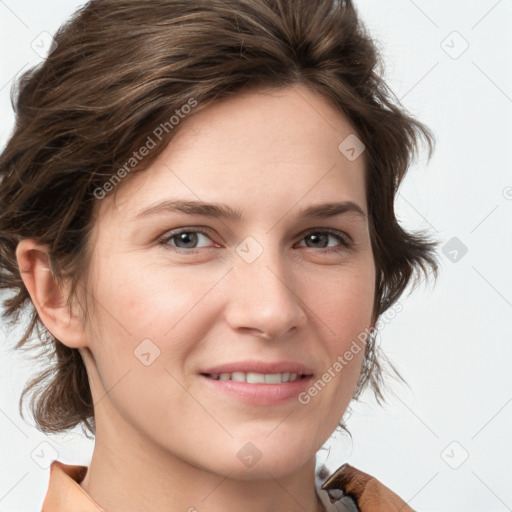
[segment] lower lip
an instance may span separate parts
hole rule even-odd
[[[215,389],[230,395],[246,403],[254,405],[273,405],[280,404],[295,398],[309,386],[313,376],[311,375],[298,379],[295,381],[276,384],[254,384],[229,380],[220,381],[203,375],[199,375],[206,383]]]

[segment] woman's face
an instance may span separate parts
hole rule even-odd
[[[242,479],[270,473],[277,478],[303,466],[332,434],[352,398],[365,350],[357,336],[372,324],[375,271],[366,216],[364,152],[357,159],[348,148],[355,130],[325,99],[301,85],[281,90],[248,92],[199,111],[183,121],[175,139],[147,170],[120,185],[116,195],[101,200],[92,239],[93,250],[88,289],[93,312],[84,337],[85,357],[93,393],[98,441],[103,432],[115,433],[115,439],[142,457],[154,450],[165,457],[176,457],[196,467]],[[247,362],[300,364],[314,374],[301,382],[277,384],[229,383],[201,375],[221,365]],[[303,212],[321,205],[350,201],[360,207],[363,216],[352,209],[333,215],[333,208],[308,216]],[[194,214],[190,205],[181,210],[154,206],[169,201],[193,202],[204,206]],[[239,216],[219,216],[221,211],[239,212]],[[259,373],[277,373],[264,367]],[[337,147],[350,135],[341,150]]]

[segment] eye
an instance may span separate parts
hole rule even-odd
[[[333,230],[317,230],[313,231],[309,231],[301,240],[308,240],[314,245],[305,245],[308,247],[314,247],[322,249],[326,249],[322,252],[335,252],[341,250],[340,245],[344,248],[349,248],[353,245],[351,239],[346,235],[344,233]],[[338,244],[333,246],[329,246],[329,238],[338,240]]]
[[[211,240],[209,235],[205,230],[187,228],[186,229],[176,230],[169,233],[158,242],[165,247],[185,252],[194,252],[196,249],[214,247],[206,245],[200,245],[201,241],[206,244],[206,240]],[[352,247],[352,242],[350,238],[342,232],[334,230],[318,229],[316,230],[311,230],[302,237],[301,242],[306,240],[306,247],[321,249],[323,253],[330,252],[335,252]],[[338,241],[338,243],[333,245],[329,245],[329,239]],[[219,247],[217,243],[215,247]]]
[[[178,249],[184,249],[182,250],[203,248],[209,246],[198,246],[202,238],[211,240],[207,233],[205,231],[194,229],[182,229],[184,230],[172,232],[159,241],[164,245],[170,245]],[[171,244],[170,242],[175,242]]]

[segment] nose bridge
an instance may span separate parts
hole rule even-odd
[[[277,243],[271,242],[272,236],[259,236],[257,241],[256,237],[248,236],[236,249],[231,286],[228,320],[234,328],[249,328],[265,332],[272,337],[276,337],[299,325],[305,317],[301,302],[294,289],[293,274],[285,255]]]

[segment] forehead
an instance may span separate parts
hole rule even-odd
[[[196,111],[183,121],[175,137],[160,156],[148,168],[125,183],[121,183],[116,191],[115,208],[118,215],[132,213],[161,199],[176,197],[215,202],[237,201],[242,203],[253,200],[257,194],[267,207],[273,199],[282,206],[284,201],[291,205],[300,200],[356,200],[365,206],[365,154],[354,160],[347,159],[339,148],[340,142],[355,135],[355,131],[346,117],[321,95],[301,84],[281,89],[258,89],[242,93]],[[102,206],[108,207],[111,197],[107,197]]]

